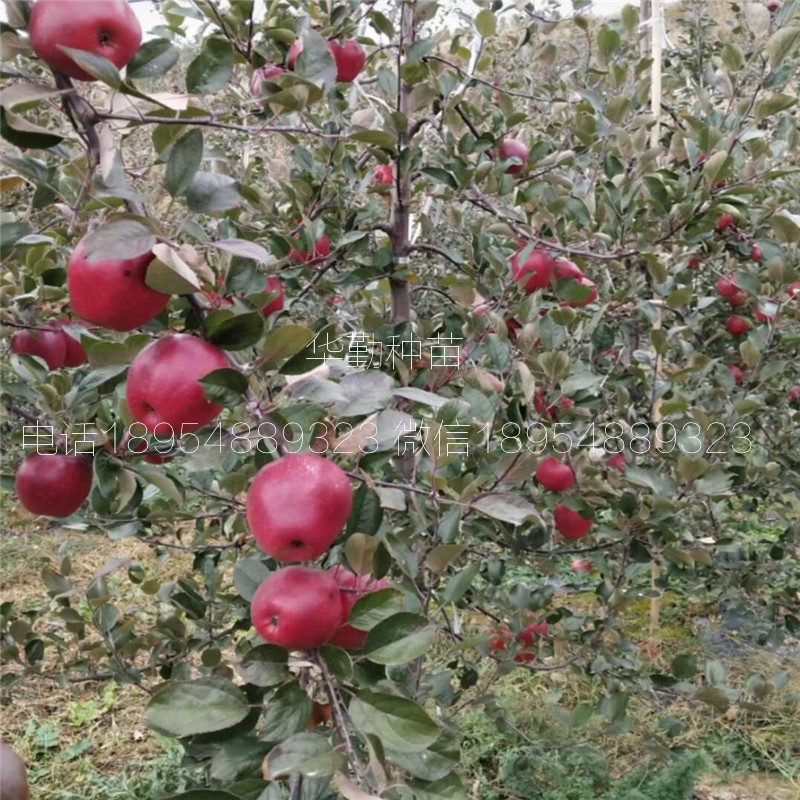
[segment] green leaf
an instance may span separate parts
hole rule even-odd
[[[719,660],[707,660],[705,668],[705,675],[707,683],[712,686],[721,686],[725,684],[727,677],[724,665]]]
[[[297,772],[312,777],[331,775],[344,765],[344,758],[338,751],[334,751],[326,738],[315,733],[299,733],[290,737],[271,750],[265,759],[269,780],[273,780]]]
[[[370,630],[364,646],[364,651],[370,661],[386,665],[397,665],[409,662],[420,656],[428,650],[434,641],[435,635],[434,629],[428,626],[427,617],[408,613],[399,613],[385,619]]]
[[[722,690],[716,687],[709,686],[705,686],[694,693],[694,698],[711,706],[722,712],[726,711],[730,705],[730,701],[726,693]]]
[[[139,49],[127,66],[127,78],[136,79],[162,76],[167,72],[178,62],[180,53],[178,49],[167,40],[162,38],[157,38],[145,42]]]
[[[264,324],[264,318],[262,313],[257,310],[240,314],[232,314],[228,312],[217,312],[209,316],[206,320],[204,326],[206,334],[211,341],[222,349],[234,351],[244,349],[257,343],[263,334]]]
[[[271,331],[266,338],[262,354],[262,362],[265,368],[272,368],[292,357],[314,340],[314,332],[305,326],[293,324],[288,324]]]
[[[387,131],[377,130],[361,131],[351,134],[350,138],[356,141],[381,147],[391,151],[397,146],[397,140],[395,136]]]
[[[192,182],[185,191],[185,195],[188,206],[193,212],[211,213],[228,210],[241,204],[240,184],[232,177],[223,174],[200,171],[196,173]]]
[[[148,287],[165,294],[177,294],[181,295],[190,294],[200,290],[200,281],[197,275],[172,247],[163,243],[153,245],[152,252],[155,257],[148,266],[145,277],[145,282]]]
[[[424,750],[434,743],[442,731],[419,705],[407,699],[393,695],[374,692],[369,690],[362,690],[350,701],[349,712],[355,726],[364,733],[376,736],[389,748],[402,752],[411,752]]]
[[[459,184],[454,174],[448,170],[438,167],[425,167],[420,171],[423,173],[434,179],[436,181],[443,183],[451,188],[455,189],[459,189]]]
[[[531,518],[539,520],[540,516],[535,505],[519,495],[508,493],[492,493],[482,497],[472,503],[472,507],[479,512],[496,519],[516,525],[521,525]]]
[[[222,368],[211,372],[199,381],[203,389],[206,399],[214,403],[225,406],[238,404],[248,388],[248,380],[242,372],[233,368]]]
[[[288,655],[287,650],[268,643],[251,648],[244,656],[240,662],[235,665],[236,671],[245,681],[259,687],[268,688],[282,684],[291,677],[287,667]]]
[[[405,603],[403,593],[396,589],[387,588],[365,595],[357,600],[350,612],[348,620],[349,624],[360,630],[368,631],[384,620],[405,610]]]
[[[295,66],[295,71],[298,76],[323,89],[329,89],[335,86],[337,69],[334,59],[329,50],[327,41],[315,30],[308,30],[303,37],[303,48],[297,59]]]
[[[466,548],[466,545],[452,544],[445,544],[434,547],[429,553],[426,558],[426,565],[435,572],[440,573],[444,571],[450,563],[460,556]],[[456,521],[460,518],[456,514]]]
[[[130,215],[124,215],[116,218],[112,218],[89,234],[84,241],[86,256],[88,261],[93,262],[114,259],[131,259],[148,252],[154,247],[156,241],[150,226],[143,218]]]
[[[695,676],[697,669],[697,660],[695,655],[690,653],[676,656],[671,663],[671,672],[678,680],[689,680]]]
[[[620,35],[614,30],[609,28],[602,28],[597,35],[597,43],[600,54],[606,59],[614,53],[619,47],[621,43]]]
[[[223,730],[241,722],[249,712],[249,704],[244,694],[232,684],[220,679],[205,678],[194,681],[168,683],[157,689],[148,703],[146,712],[147,724],[152,728],[164,734],[180,737]]]
[[[461,599],[468,589],[479,571],[480,567],[480,563],[473,563],[462,571],[452,576],[446,585],[442,595],[442,601],[454,603]]]
[[[767,117],[778,113],[794,106],[797,102],[797,97],[789,94],[777,93],[767,97],[763,97],[756,102],[755,109],[755,117],[760,121]]]
[[[9,111],[4,107],[0,107],[0,135],[7,141],[17,146],[35,149],[47,149],[60,143],[64,137],[50,132],[46,129],[30,123],[24,118]]]
[[[272,572],[259,556],[250,556],[236,561],[233,575],[234,585],[239,596],[250,602],[259,586]]]
[[[165,189],[174,197],[183,194],[190,185],[201,164],[203,157],[204,143],[202,131],[198,128],[193,128],[175,142],[172,147],[166,169],[164,180]]]
[[[206,39],[200,52],[192,61],[187,68],[186,77],[187,92],[198,94],[211,94],[219,91],[226,87],[231,77],[233,70],[233,47],[229,40],[212,36]]]
[[[267,704],[264,716],[264,722],[259,734],[259,740],[271,742],[278,742],[304,730],[312,713],[312,700],[300,686],[298,682],[293,682],[280,687]]]
[[[56,45],[66,54],[84,71],[116,90],[122,85],[122,79],[118,69],[113,63],[104,57],[94,53],[61,45]]]
[[[497,25],[495,15],[488,9],[482,9],[477,15],[475,19],[475,27],[479,34],[484,37],[491,37],[495,35]]]
[[[773,70],[781,64],[800,40],[800,27],[796,25],[783,27],[773,33],[767,43],[765,48],[770,60],[770,64]]]

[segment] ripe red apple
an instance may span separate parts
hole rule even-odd
[[[800,385],[794,387],[790,390],[789,395],[790,401],[794,401],[800,399]]]
[[[737,293],[739,289],[735,282],[735,277],[726,278],[728,277],[722,277],[717,280],[715,286],[716,290],[722,297],[727,298]]]
[[[536,471],[536,477],[545,489],[558,492],[565,491],[573,485],[575,476],[572,468],[568,465],[551,456],[543,459],[539,462]]]
[[[577,558],[572,560],[571,565],[572,571],[577,572],[591,572],[593,568],[592,563],[588,559],[582,558]]]
[[[251,79],[250,86],[251,95],[255,98],[263,98],[268,96],[278,90],[278,86],[274,84],[273,79],[281,75],[286,71],[282,67],[270,62],[268,62],[261,67],[253,72]],[[265,99],[261,104],[263,108],[267,108],[267,103]]]
[[[55,517],[67,517],[76,511],[86,499],[90,491],[92,483],[92,462],[79,455],[32,453],[22,461],[16,473],[15,486],[16,492],[23,506],[33,514]]]
[[[251,619],[256,630],[265,641],[292,650],[306,650],[316,648],[329,641],[341,624],[343,612],[339,588],[331,575],[321,570],[307,567],[292,566],[283,568],[269,575],[258,588],[251,602]]]
[[[514,162],[506,168],[506,174],[519,175],[525,170],[526,163],[529,156],[529,150],[523,142],[517,139],[506,139],[502,143],[497,152],[498,158],[504,160],[511,160]]]
[[[768,10],[772,13],[777,12],[781,8],[781,4],[780,0],[768,0],[766,6]]]
[[[759,247],[753,246],[751,253],[751,258],[754,262],[758,263],[762,262],[761,261],[762,254]]]
[[[335,634],[330,640],[331,644],[347,650],[357,650],[362,648],[367,636],[367,632],[355,628],[347,623],[349,615],[357,600],[371,593],[382,589],[389,588],[389,582],[384,579],[377,580],[370,575],[357,575],[339,564],[326,571],[333,578],[340,591],[343,612],[342,617],[343,622]]]
[[[373,172],[373,176],[370,183],[372,186],[389,187],[393,184],[394,176],[393,166],[390,162],[389,164],[380,164],[376,166]]]
[[[131,6],[124,0],[37,0],[31,12],[28,28],[31,44],[36,54],[53,69],[76,79],[84,81],[95,81],[94,77],[79,67],[68,54],[61,50],[61,46],[87,51],[106,58],[119,68],[124,67],[133,57],[141,44],[142,34],[141,27]]]
[[[284,291],[280,280],[276,276],[270,275],[265,277],[266,288],[263,293],[266,294],[273,294],[277,293],[275,297],[262,308],[263,315],[267,317],[276,312],[281,311],[284,307]]]
[[[65,330],[61,332],[66,344],[66,354],[63,365],[67,367],[74,367],[79,366],[87,362],[87,355],[79,340]],[[71,320],[63,318],[57,320],[52,323],[52,327],[59,329],[66,327],[73,324]]]
[[[195,433],[219,414],[223,406],[207,401],[199,381],[212,371],[229,367],[229,362],[220,350],[208,342],[187,334],[171,334],[148,345],[136,355],[128,371],[126,395],[128,405],[134,419],[144,424],[151,433],[160,424],[159,432],[164,438],[170,425],[176,438],[188,433]]]
[[[292,263],[311,263],[326,258],[330,253],[330,241],[327,234],[323,234],[321,238],[314,245],[313,253],[292,248],[287,257]]]
[[[535,290],[549,287],[556,263],[547,251],[540,249],[533,249],[521,266],[519,262],[520,251],[514,254],[511,261],[511,270],[512,276],[516,282],[522,284],[523,291],[527,294],[533,294]]]
[[[717,219],[715,223],[715,231],[719,234],[732,227],[736,227],[736,222],[733,216],[729,213],[725,212],[719,217]]]
[[[145,284],[145,273],[154,256],[150,252],[132,259],[116,260],[87,261],[84,238],[74,249],[67,264],[67,284],[72,310],[81,319],[117,331],[130,331],[148,322],[160,313],[169,302],[170,296],[153,290]]]
[[[725,298],[730,305],[734,307],[739,307],[746,304],[748,300],[748,296],[746,292],[742,291],[738,291],[735,293]]]
[[[336,80],[340,82],[351,82],[359,75],[363,68],[367,57],[360,45],[354,40],[346,40],[342,43],[332,40],[327,42],[327,47],[336,64],[337,72]],[[303,49],[303,40],[298,37],[289,48],[287,56],[287,63],[290,69],[294,69],[297,58]]]
[[[511,632],[507,626],[503,625],[493,630],[489,640],[489,648],[491,652],[501,652],[505,651],[509,640],[511,639]]]
[[[593,524],[593,520],[587,519],[583,517],[576,511],[563,504],[558,504],[554,510],[554,519],[556,527],[563,537],[570,539],[579,539],[585,536],[589,531]]]
[[[530,624],[517,634],[516,638],[523,646],[521,651],[514,656],[514,661],[518,663],[529,663],[535,659],[535,639],[539,636],[546,636],[550,626],[545,622],[535,622]]]
[[[726,329],[732,336],[742,336],[746,335],[749,329],[749,324],[746,319],[738,315],[731,315],[726,322]]]
[[[336,63],[337,73],[337,82],[353,82],[363,69],[366,61],[366,56],[364,50],[356,41],[351,39],[340,43],[336,41],[329,41],[327,46]]]
[[[736,385],[741,385],[743,381],[744,374],[742,368],[736,365],[728,364],[727,368],[733,377],[734,381]]]
[[[700,257],[696,254],[692,254],[687,263],[687,268],[691,269],[695,269],[699,267],[701,263]]]
[[[767,300],[765,301],[760,301],[755,305],[754,312],[755,319],[760,323],[770,323],[774,322],[778,314],[778,305],[771,301]]]
[[[580,268],[572,261],[565,259],[559,259],[554,262],[554,269],[553,274],[556,279],[566,279],[571,278],[580,281],[584,276]]]
[[[247,521],[253,536],[265,552],[281,561],[306,561],[317,557],[327,550],[347,522],[352,506],[352,490],[347,476],[342,469],[332,462],[314,453],[299,453],[286,455],[264,466],[257,474],[248,491],[246,506]]]
[[[67,351],[67,345],[64,335],[59,330],[45,330],[19,329],[11,336],[11,352],[17,354],[26,354],[38,357],[45,361],[49,370],[55,370],[64,365]]]
[[[615,469],[621,473],[625,473],[625,467],[627,460],[624,453],[614,453],[607,458],[605,463],[608,469]]]

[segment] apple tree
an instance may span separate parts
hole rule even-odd
[[[800,631],[800,265],[798,82],[799,2],[734,4],[734,23],[721,31],[701,3],[690,5],[664,54],[661,97],[652,102],[654,64],[634,5],[607,20],[548,4],[479,3],[475,15],[438,0],[367,2],[167,0],[145,41],[132,7],[121,1],[9,0],[3,32],[2,324],[9,341],[2,363],[4,485],[29,512],[120,542],[135,537],[163,556],[190,555],[179,577],[164,582],[130,558],[113,558],[85,586],[72,582],[68,550],[42,574],[47,600],[36,613],[2,604],[3,689],[30,680],[125,682],[143,689],[147,724],[185,744],[186,798],[458,798],[467,795],[459,773],[459,713],[480,704],[504,726],[491,690],[509,671],[580,673],[603,687],[600,701],[558,711],[576,727],[600,716],[612,732],[627,730],[629,698],[661,690],[714,707],[756,710],[781,680],[730,685],[719,663],[676,651],[649,660],[632,640],[626,623],[632,604],[649,600],[654,635],[663,593],[675,591],[713,613],[735,610],[760,616],[762,643],[775,644]],[[673,744],[662,732],[653,747],[667,756]]]

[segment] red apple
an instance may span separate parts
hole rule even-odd
[[[16,492],[23,506],[33,514],[55,517],[67,517],[76,511],[86,499],[90,491],[92,483],[92,462],[79,455],[51,454],[34,453],[26,457],[21,463],[16,473],[15,486]]]
[[[746,335],[749,329],[749,324],[746,319],[738,315],[731,315],[726,322],[726,329],[732,336],[742,336]]]
[[[283,568],[269,575],[258,588],[251,602],[251,619],[256,630],[265,641],[292,650],[309,650],[320,646],[329,641],[339,628],[343,614],[339,588],[331,575],[321,570],[307,567],[292,566]]]
[[[285,69],[271,62],[268,62],[261,67],[253,72],[251,79],[250,86],[251,95],[255,98],[265,98],[280,88],[274,84],[273,79],[285,73]],[[261,107],[266,108],[268,103],[264,100]]]
[[[556,279],[566,279],[570,278],[579,281],[584,277],[583,273],[579,267],[572,261],[564,259],[559,259],[554,262],[554,270],[553,274]]]
[[[330,241],[327,234],[323,234],[321,238],[315,243],[313,253],[292,248],[287,256],[288,260],[294,263],[312,263],[325,258],[330,254]]]
[[[736,385],[741,385],[744,376],[742,368],[736,365],[730,364],[726,365],[733,378]]]
[[[95,81],[94,77],[79,67],[60,47],[67,47],[87,51],[106,58],[119,68],[124,67],[133,57],[141,44],[142,32],[137,18],[131,6],[124,0],[37,0],[31,12],[28,28],[31,44],[36,54],[53,69],[78,80]]]
[[[133,418],[142,423],[152,432],[160,425],[159,431],[164,438],[170,426],[176,438],[188,433],[195,433],[219,414],[223,406],[207,401],[199,381],[211,372],[231,366],[224,354],[209,342],[187,334],[171,334],[148,345],[136,355],[128,371],[126,397]]]
[[[790,390],[789,395],[790,401],[794,401],[800,399],[800,385],[794,387]]]
[[[588,559],[582,558],[577,558],[572,560],[571,565],[572,571],[577,572],[591,572],[593,568],[592,563]]]
[[[11,352],[17,354],[26,354],[38,357],[44,360],[50,370],[55,370],[64,365],[67,351],[67,344],[63,333],[57,330],[45,330],[19,329],[11,336]]]
[[[760,323],[770,323],[774,322],[778,314],[778,307],[776,303],[768,300],[764,301],[759,301],[754,308],[754,318]]]
[[[695,269],[699,267],[701,263],[700,257],[696,254],[692,254],[687,263],[687,268],[691,269]]]
[[[72,310],[81,319],[117,331],[130,331],[148,322],[160,313],[169,302],[170,296],[153,290],[145,284],[145,276],[148,266],[153,259],[152,253],[147,253],[131,259],[90,261],[86,258],[84,238],[72,252],[67,265],[67,284]]]
[[[800,300],[800,281],[790,284],[787,288],[787,293],[791,300]]]
[[[547,251],[540,249],[533,249],[521,266],[519,262],[520,251],[514,254],[511,261],[511,273],[516,282],[522,284],[523,291],[527,294],[533,294],[535,290],[549,287],[556,263]]]
[[[489,648],[491,652],[504,652],[511,637],[511,632],[507,626],[503,625],[494,630],[491,635],[489,641]]]
[[[545,489],[558,492],[565,491],[573,485],[574,481],[574,473],[572,469],[569,465],[563,463],[554,457],[546,457],[539,462],[536,471],[536,477]]]
[[[777,12],[781,8],[781,4],[780,0],[768,0],[766,6],[768,10],[772,13]]]
[[[507,167],[506,174],[519,175],[524,171],[529,154],[529,150],[523,142],[517,139],[506,139],[502,143],[497,152],[498,158],[504,160],[512,160],[513,163]]]
[[[734,307],[739,307],[746,304],[748,300],[748,296],[746,292],[742,291],[738,291],[733,294],[725,298],[730,305]]]
[[[736,222],[733,216],[729,213],[725,212],[715,221],[715,231],[719,234],[732,227],[736,227]]]
[[[276,294],[276,296],[262,308],[263,315],[267,317],[276,312],[281,311],[284,307],[284,291],[280,281],[276,276],[270,275],[265,277],[266,288],[263,294]]]
[[[61,331],[66,344],[66,354],[63,365],[67,367],[74,367],[79,366],[87,362],[87,355],[79,340],[67,331]],[[71,320],[65,318],[56,320],[52,324],[53,328],[61,329],[74,323]]]
[[[614,453],[607,458],[605,463],[608,469],[615,469],[621,473],[625,473],[625,467],[627,460],[624,453]]]
[[[554,510],[554,519],[556,527],[563,537],[570,539],[579,539],[585,536],[589,531],[593,524],[593,520],[587,519],[583,517],[576,511],[563,504],[558,504]]]
[[[384,579],[376,580],[370,575],[358,575],[337,564],[326,572],[332,576],[340,591],[343,612],[342,616],[343,622],[336,633],[330,640],[331,644],[347,650],[357,650],[362,648],[367,636],[367,632],[355,628],[347,623],[349,615],[357,600],[371,593],[382,589],[389,588],[389,582]]]
[[[327,47],[334,59],[337,70],[337,82],[353,82],[363,69],[366,61],[366,56],[362,47],[354,40],[344,40],[341,44],[336,41],[329,41]]]
[[[715,286],[716,290],[722,297],[727,298],[734,295],[740,291],[735,282],[735,277],[726,278],[728,277],[722,277],[717,280]]]
[[[286,455],[264,466],[257,474],[248,491],[246,506],[247,521],[254,537],[265,552],[281,561],[306,561],[317,557],[327,550],[345,525],[352,507],[352,490],[347,476],[342,469],[332,462],[314,453],[299,453]]]
[[[762,255],[759,247],[753,246],[751,253],[751,258],[755,263],[760,263]]]
[[[535,622],[530,624],[517,634],[516,638],[523,646],[521,651],[514,656],[514,661],[518,663],[529,663],[535,659],[535,638],[539,636],[543,636],[547,635],[549,628],[547,622]]]
[[[351,82],[359,75],[363,68],[367,57],[360,45],[354,40],[346,40],[342,43],[332,40],[327,42],[327,48],[334,60],[337,70],[336,80],[340,82]],[[303,49],[303,40],[298,37],[289,48],[287,56],[287,63],[290,69],[294,69],[297,58]]]
[[[394,180],[394,176],[393,165],[391,164],[380,164],[376,166],[373,172],[373,176],[370,183],[372,186],[385,187],[391,187]]]

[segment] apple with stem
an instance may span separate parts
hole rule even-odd
[[[278,570],[267,577],[258,588],[251,601],[251,617],[253,625],[260,636],[267,642],[291,650],[310,650],[328,642],[335,635],[342,621],[343,611],[339,588],[331,575],[319,569],[291,565]]]

